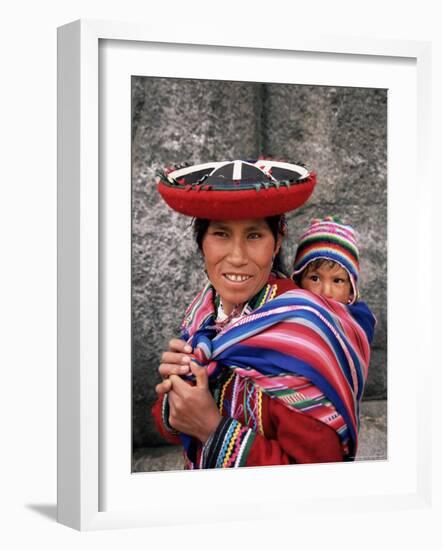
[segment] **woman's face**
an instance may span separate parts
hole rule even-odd
[[[245,303],[257,293],[266,283],[271,270],[273,258],[279,250],[281,243],[281,235],[276,242],[271,230],[265,219],[251,219],[249,220],[221,221],[211,221],[202,242],[202,248],[207,272],[209,279],[221,298],[225,313],[230,314],[236,305]]]

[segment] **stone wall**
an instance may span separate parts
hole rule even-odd
[[[318,184],[312,197],[305,207],[288,215],[289,234],[284,247],[287,268],[292,261],[297,238],[312,218],[335,214],[354,226],[357,232],[361,257],[361,295],[374,311],[378,321],[365,399],[386,399],[387,305],[387,186],[387,90],[134,77],[132,81],[132,156],[133,246],[132,250],[133,364],[133,447],[157,445],[163,443],[155,431],[150,415],[160,356],[170,338],[177,334],[181,315],[188,303],[205,282],[202,263],[192,239],[190,220],[171,211],[161,200],[156,190],[156,170],[185,162],[194,163],[241,158],[251,159],[263,154],[294,162],[301,161],[318,174]]]

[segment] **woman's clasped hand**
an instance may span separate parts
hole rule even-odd
[[[169,413],[169,423],[172,428],[178,431],[196,437],[204,444],[216,429],[222,419],[215,402],[209,390],[209,383],[206,368],[198,366],[191,358],[192,348],[181,339],[172,339],[169,343],[169,350],[163,353],[159,372],[163,379],[161,383],[156,386],[158,396],[168,393]],[[183,379],[182,376],[190,373],[195,376],[195,383]]]

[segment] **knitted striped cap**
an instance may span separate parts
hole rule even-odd
[[[339,264],[348,272],[353,291],[353,296],[351,304],[355,302],[358,296],[359,256],[354,229],[349,225],[343,224],[339,218],[335,216],[329,216],[321,220],[317,219],[312,220],[311,225],[299,240],[293,267],[292,277],[302,272],[308,264],[317,259],[324,259],[331,260]]]

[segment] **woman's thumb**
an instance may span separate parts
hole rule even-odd
[[[196,386],[200,388],[207,389],[208,389],[208,376],[206,367],[203,367],[198,365],[193,361],[191,361],[190,365],[192,373],[194,374],[196,381]]]

